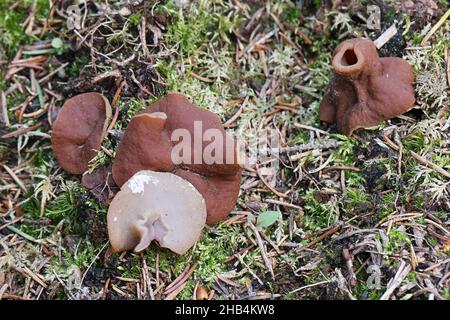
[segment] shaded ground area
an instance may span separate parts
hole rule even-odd
[[[0,137],[0,299],[187,299],[208,297],[214,299],[450,299],[450,194],[449,23],[444,16],[449,2],[426,0],[400,1],[168,1],[133,1],[131,6],[122,1],[80,1],[78,20],[72,15],[74,1],[18,1],[3,1],[0,5]],[[50,143],[51,125],[66,98],[85,91],[103,92],[113,103],[114,124],[90,168],[91,173],[111,163],[123,131],[133,115],[166,92],[177,91],[186,94],[195,104],[219,114],[228,131],[248,140],[248,151],[269,128],[281,142],[278,171],[269,160],[250,165],[244,172],[238,204],[226,222],[207,228],[201,240],[186,255],[179,257],[153,244],[143,254],[111,254],[106,235],[107,196],[82,188],[79,177],[65,175],[54,159]],[[368,130],[357,130],[350,138],[319,122],[318,107],[331,75],[330,58],[333,49],[344,39],[363,36],[374,40],[395,23],[398,32],[380,49],[380,55],[404,57],[413,67],[416,75],[416,106],[410,112]],[[369,30],[367,5],[377,5],[381,13],[381,30]],[[278,218],[257,230],[251,226],[269,215]]]

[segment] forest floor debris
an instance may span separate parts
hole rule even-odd
[[[79,1],[80,21],[71,20],[68,0],[5,0],[0,5],[0,299],[190,299],[194,297],[224,299],[450,299],[450,179],[449,39],[450,31],[446,1],[304,1],[302,9],[292,1],[135,1],[135,5],[127,5],[122,1]],[[106,207],[101,198],[83,188],[77,178],[63,173],[54,159],[50,142],[51,126],[65,98],[87,91],[100,91],[112,102],[114,118],[101,150],[91,165],[90,171],[110,164],[123,131],[132,116],[166,92],[177,91],[186,94],[196,104],[217,113],[230,131],[252,143],[265,131],[274,132],[281,145],[276,156],[279,167],[273,167],[274,157],[248,166],[243,175],[240,199],[229,220],[206,229],[202,238],[185,256],[176,256],[153,243],[143,254],[112,254],[106,238]],[[337,134],[335,128],[319,123],[318,106],[329,81],[331,52],[340,41],[361,35],[375,40],[393,25],[396,29],[380,48],[380,56],[402,56],[415,68],[416,107],[406,114],[368,130],[358,130],[351,138]],[[368,4],[381,6],[380,31],[366,27]],[[68,21],[79,23],[70,28]]]

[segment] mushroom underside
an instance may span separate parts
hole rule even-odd
[[[139,252],[147,248],[154,239],[163,247],[166,247],[178,254],[184,254],[199,238],[206,221],[206,206],[204,198],[190,182],[172,173],[143,170],[133,175],[122,187],[111,203],[107,216],[108,224],[108,232],[113,252],[132,250]]]

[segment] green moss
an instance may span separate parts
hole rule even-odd
[[[317,49],[317,55],[313,62],[309,63],[307,67],[311,75],[311,80],[308,81],[308,86],[321,90],[317,96],[320,99],[329,84],[332,72],[331,61],[331,53],[327,51],[323,50],[323,44],[321,43],[313,46],[312,51],[314,54]]]
[[[154,102],[160,98],[156,97],[151,99],[133,98],[129,100],[125,101],[121,100],[117,102],[117,107],[121,110],[120,115],[117,121],[114,126],[114,129],[124,130],[134,116]]]
[[[124,264],[120,264],[116,266],[117,270],[118,270],[122,272],[122,276],[126,278],[139,279],[141,275],[141,259],[140,255],[134,254],[130,254],[130,255]]]
[[[296,145],[305,144],[309,142],[310,138],[309,132],[305,130],[301,131],[297,132],[299,133],[294,134],[290,137],[287,138],[289,139],[287,143],[289,145]]]
[[[406,232],[398,230],[397,228],[392,228],[389,234],[388,241],[386,244],[386,253],[388,254],[392,253],[397,252],[397,249],[402,247],[406,244],[411,244],[411,240],[407,234]]]
[[[355,290],[356,294],[357,297],[362,298],[363,295],[367,297],[368,300],[379,300],[384,292],[382,289],[373,289],[369,288],[367,284],[364,282],[358,282],[358,283]]]
[[[192,298],[194,294],[194,289],[196,284],[195,280],[191,279],[189,279],[185,287],[176,298],[178,300],[192,300]]]
[[[38,169],[40,173],[46,176],[50,175],[50,171],[52,166],[52,162],[54,161],[54,157],[50,144],[44,143],[41,148],[37,149],[34,155],[33,164]]]
[[[51,279],[55,279],[55,274],[61,279],[66,279],[73,275],[75,272],[85,270],[94,262],[99,251],[103,249],[103,245],[95,246],[88,242],[83,241],[79,241],[73,249],[74,251],[72,252],[62,247],[62,256],[60,261],[57,257],[53,257],[45,269],[46,277]],[[75,277],[79,280],[81,278]]]
[[[71,191],[67,191],[59,194],[58,197],[48,204],[44,213],[45,216],[50,218],[55,222],[59,221],[66,216],[73,212],[76,208]],[[40,218],[40,202],[37,197],[25,203],[22,207],[24,213],[28,218],[32,219],[36,219]],[[29,198],[33,196],[33,193],[30,191],[28,194]]]
[[[444,298],[446,299],[450,299],[450,288],[445,288],[443,294]],[[448,7],[448,4],[447,5]]]
[[[194,53],[201,44],[205,42],[206,32],[211,21],[211,17],[208,15],[207,11],[200,8],[194,12],[192,12],[188,15],[176,10],[172,1],[169,1],[167,5],[163,7],[175,21],[171,24],[170,24],[167,31],[166,40],[171,46],[177,46],[179,49],[181,54],[187,56]]]
[[[17,1],[13,0],[2,0],[0,3],[0,59],[11,58],[15,53],[19,46],[25,44],[38,40],[36,36],[25,35],[24,28],[21,24],[28,16],[27,9],[31,8],[32,0],[21,0]],[[45,0],[36,0],[36,19],[44,19],[46,16],[49,9],[49,1]],[[15,10],[9,10],[13,4],[17,6]]]
[[[243,236],[239,227],[231,227],[223,228],[218,228],[216,233],[207,233],[197,244],[193,254],[193,259],[199,262],[195,274],[204,282],[210,284],[215,280],[215,276],[225,271],[226,265],[224,262],[228,257],[234,253],[238,244]]]
[[[229,37],[232,32],[240,23],[238,16],[233,11],[229,10],[224,3],[220,2],[202,0],[195,3],[187,13],[176,9],[173,1],[169,1],[166,5],[160,6],[160,10],[164,10],[172,17],[173,23],[168,26],[166,38],[167,43],[172,46],[178,47],[180,55],[187,57],[193,54],[199,47],[205,43],[211,42],[220,39],[231,45]]]
[[[346,189],[343,195],[343,202],[345,203],[345,207],[350,210],[356,208],[354,207],[358,207],[361,203],[368,202],[368,197],[366,193],[364,193],[364,191],[359,188],[346,188]]]
[[[8,145],[2,144],[0,144],[0,161],[4,160],[6,157],[8,153],[9,149]]]
[[[286,14],[285,15],[285,21],[293,24],[298,25],[299,21],[299,19],[301,16],[301,11],[299,7],[293,7],[295,8],[290,8],[285,10]]]
[[[316,191],[313,189],[308,189],[304,197],[305,201],[305,205],[304,226],[305,229],[314,231],[314,230],[322,228],[329,227],[335,220],[337,212],[337,203],[336,199],[332,198],[326,202],[321,199],[316,195]]]
[[[337,162],[341,164],[342,165],[347,165],[349,166],[353,164],[354,160],[354,149],[358,142],[355,138],[344,136],[345,135],[335,134],[337,135],[333,135],[333,137],[338,139],[340,143],[340,147],[334,150],[333,149],[333,154],[335,157]]]
[[[295,293],[285,292],[287,293],[283,293],[281,297],[281,300],[295,300],[297,299],[295,295]]]
[[[85,65],[89,63],[89,59],[88,56],[81,55],[83,56],[79,56],[75,57],[75,60],[69,65],[68,72],[71,77],[78,77],[80,73],[80,72]]]
[[[358,192],[360,193],[364,193],[365,192],[364,183],[364,177],[362,173],[348,170],[347,169],[344,173],[347,187],[354,188],[358,188]]]
[[[129,17],[129,20],[133,26],[137,26],[139,25],[142,14],[139,12],[137,12],[133,14]]]
[[[57,198],[51,201],[46,208],[45,213],[44,211],[45,216],[49,217],[53,221],[58,222],[64,219],[72,220],[74,214],[76,214],[77,209],[77,205],[74,198],[73,191],[67,188],[64,192],[58,195]]]
[[[144,256],[149,267],[156,267],[157,257],[159,255],[159,269],[172,275],[172,279],[182,273],[186,266],[197,262],[198,264],[188,283],[181,293],[177,297],[177,299],[191,299],[196,281],[198,281],[202,284],[208,286],[215,282],[216,275],[226,271],[227,266],[224,262],[228,257],[235,253],[239,243],[243,242],[243,236],[239,227],[225,227],[220,225],[213,229],[204,233],[203,237],[197,243],[193,249],[186,254],[181,256],[174,254],[170,250],[159,247],[156,243],[152,243],[145,251]],[[141,270],[141,257],[138,255],[132,255],[126,262],[121,264],[117,267],[122,273],[123,277],[139,278]]]
[[[432,162],[438,166],[442,167],[446,169],[450,168],[450,155],[434,153],[432,156]]]
[[[395,205],[397,197],[397,192],[391,191],[392,192],[385,193],[383,194],[381,199],[380,218],[385,218],[395,210]]]

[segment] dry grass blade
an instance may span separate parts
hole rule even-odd
[[[381,296],[380,300],[388,300],[395,290],[401,283],[409,273],[411,270],[411,266],[410,264],[406,264],[403,260],[401,260],[397,272],[394,277],[390,280],[388,284],[387,289],[383,295]]]
[[[267,252],[261,237],[255,225],[251,222],[250,221],[247,225],[250,227],[255,235],[258,245],[259,248],[265,264],[272,277],[272,279],[275,279],[275,277],[272,264],[269,259],[267,255]]]
[[[1,139],[7,139],[20,136],[27,133],[35,130],[42,126],[42,123],[38,123],[29,127],[21,128],[3,135],[2,137],[1,135]]]
[[[13,179],[25,193],[28,189],[18,176],[14,173],[14,171],[9,168],[5,163],[3,166],[3,167],[5,170]]]
[[[449,8],[446,12],[440,19],[430,30],[421,41],[420,45],[423,46],[427,43],[432,36],[446,21],[449,18],[450,14],[450,10]]]
[[[340,227],[341,226],[337,225],[330,228],[323,233],[315,239],[310,242],[304,246],[298,248],[300,249],[297,250],[302,250],[308,248],[310,248],[316,244],[320,242],[324,239],[332,235],[338,231]]]

